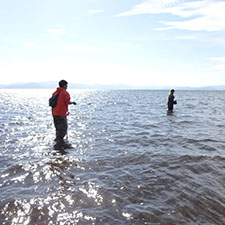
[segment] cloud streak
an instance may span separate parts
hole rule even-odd
[[[180,17],[183,20],[169,22],[165,21],[160,21],[165,27],[155,29],[157,30],[166,30],[173,29],[195,31],[208,31],[208,32],[225,30],[225,22],[224,24],[225,18],[225,1],[215,0],[205,0],[188,2],[174,1],[165,1],[159,0],[159,2],[154,1],[150,0],[147,0],[142,3],[138,5],[134,6],[134,8],[126,12],[121,13],[116,16],[128,16],[146,14],[162,14],[162,13]]]
[[[221,71],[225,71],[225,57],[213,57],[209,59],[215,62],[217,62],[217,65],[214,66],[214,69]]]
[[[131,10],[121,13],[115,16],[128,16],[144,14],[155,14],[162,13],[166,8],[170,8],[171,7],[177,3],[181,1],[179,0],[147,0],[142,3],[135,6]]]
[[[104,13],[104,10],[100,9],[98,10],[89,10],[88,13],[89,15],[93,15],[97,14]]]
[[[49,34],[49,38],[53,40],[59,40],[64,37],[73,38],[74,36],[74,35],[67,32],[65,32],[64,28],[61,26],[57,26],[56,28],[52,28],[47,30],[48,34]]]

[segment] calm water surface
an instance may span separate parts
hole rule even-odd
[[[70,107],[68,139],[75,149],[59,151],[53,149],[55,134],[48,99],[54,90],[0,90],[0,220],[0,224],[4,225],[13,224],[35,224],[64,225],[73,224],[83,225],[96,224],[129,224],[133,225],[152,224],[168,225],[225,224],[225,91],[177,91],[175,95],[178,103],[175,107],[174,115],[166,115],[167,91],[121,91],[69,90],[71,98],[79,104]]]

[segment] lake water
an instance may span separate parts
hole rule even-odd
[[[68,90],[71,95],[71,99],[77,102],[77,106],[70,106],[68,139],[74,148],[63,151],[53,150],[55,132],[48,100],[54,90],[1,90],[0,91],[0,225],[35,224],[63,225],[76,224],[80,225],[99,224],[107,224],[118,225],[127,224],[134,225],[155,224],[170,225],[225,224],[225,91],[175,91],[177,104],[172,115],[167,115],[167,99],[168,91],[120,90]]]

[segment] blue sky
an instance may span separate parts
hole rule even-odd
[[[213,0],[186,1],[182,0],[18,0],[0,0],[0,69],[1,79],[0,84],[5,84],[17,82],[35,82],[65,79],[72,83],[95,84],[123,84],[139,86],[188,86],[225,85],[225,1]]]

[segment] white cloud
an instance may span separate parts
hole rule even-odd
[[[26,42],[25,44],[24,42],[24,47],[27,48],[32,48],[38,46],[38,43],[36,42]]]
[[[7,51],[11,49],[12,49],[12,48],[6,45],[0,45],[0,51]]]
[[[75,45],[64,45],[64,50],[68,52],[74,52],[91,53],[105,53],[110,50],[107,48],[108,49],[103,48],[90,45],[80,45],[82,44],[78,45],[74,44]],[[112,51],[115,49],[109,49]]]
[[[116,16],[129,16],[143,14],[155,14],[162,13],[166,8],[170,8],[171,7],[175,4],[181,1],[179,0],[147,0],[142,3],[135,6],[134,7],[134,8],[126,12],[121,13]]]
[[[58,29],[54,28],[55,29],[48,29],[47,33],[48,32],[50,36],[50,39],[58,40],[61,39],[62,36],[65,36],[65,32],[63,28],[56,28]]]
[[[214,69],[217,70],[221,71],[225,71],[225,57],[213,57],[209,59],[215,62],[217,62],[217,65],[214,66]]]
[[[64,26],[59,25],[61,26],[57,26],[56,28],[51,28],[47,30],[48,34],[49,34],[49,38],[54,40],[58,40],[62,38],[62,37],[66,37],[73,38],[74,36],[74,35],[67,32],[66,33],[63,27]]]
[[[165,13],[169,14],[183,18],[188,18],[184,21],[160,22],[167,26],[165,27],[156,29],[158,30],[179,29],[183,30],[198,31],[218,31],[225,30],[225,12],[224,14],[225,8],[225,1],[208,0],[194,1],[190,2],[168,1],[164,1],[160,0],[160,2],[165,4],[156,4],[155,1],[146,0],[129,11],[122,13],[116,16],[128,16],[142,14],[156,14]]]
[[[90,10],[89,9],[88,14],[91,15],[102,13],[105,11],[101,9],[98,10]]]

